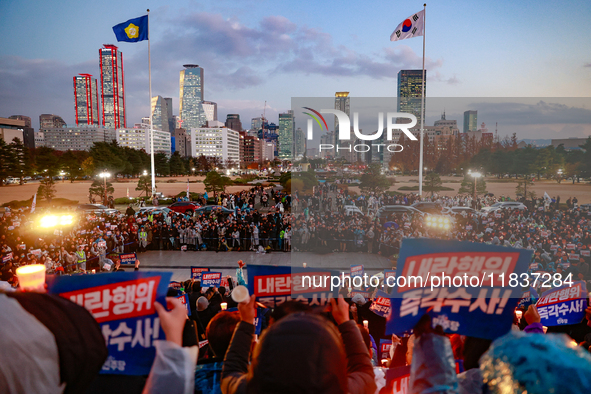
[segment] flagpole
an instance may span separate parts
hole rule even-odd
[[[425,112],[424,114],[425,98],[425,47],[426,25],[426,2],[424,5],[424,11],[423,18],[424,16],[423,27],[423,48],[422,71],[422,87],[421,110],[420,137],[419,178],[419,197],[422,197],[423,181],[423,149],[424,127],[424,120]]]
[[[153,120],[153,114],[151,102],[152,102],[151,72],[151,59],[150,42],[149,19],[149,14],[150,10],[147,8],[148,20],[148,42],[149,82],[149,92],[150,104],[149,108],[150,112],[150,131],[149,138],[150,136],[151,165],[151,172],[152,192],[152,196],[154,196],[156,192],[155,177],[155,164],[154,147],[154,143]]]

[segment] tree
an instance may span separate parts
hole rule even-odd
[[[11,160],[10,149],[3,139],[0,139],[0,186],[4,185],[5,180],[9,175],[10,164]]]
[[[104,184],[105,186],[104,180],[100,179],[95,179],[91,185],[89,189],[89,193],[92,198],[93,195],[99,197],[99,199],[104,200],[105,196],[105,189]],[[112,195],[114,192],[114,188],[111,183],[107,181],[106,186],[107,195]]]
[[[52,176],[46,176],[41,180],[37,191],[37,195],[38,195],[40,199],[46,199],[50,204],[52,200],[56,194],[55,181]]]
[[[143,175],[138,179],[138,183],[135,189],[137,191],[142,191],[142,195],[144,192],[146,196],[151,196],[151,177],[148,175]]]
[[[155,165],[156,173],[157,175],[166,176],[170,175],[170,164],[167,156],[163,153],[160,152],[155,154]]]
[[[215,171],[209,171],[206,176],[203,182],[204,182],[205,188],[207,192],[213,192],[215,200],[218,192],[224,192],[227,186],[231,184],[232,182],[229,177],[224,176],[219,173]]]
[[[441,186],[442,186],[442,182],[440,177],[438,173],[433,172],[429,172],[425,177],[425,185],[424,190],[428,192],[431,191],[431,195],[432,197],[435,191],[439,191]]]
[[[524,181],[519,181],[517,186],[516,188],[516,192],[517,196],[522,196],[526,198],[530,193],[531,195],[531,189],[529,193],[527,190],[527,186],[533,185],[533,181],[527,176],[525,176],[523,180]],[[534,195],[535,197],[535,192]]]
[[[21,140],[15,137],[11,143],[10,142],[9,148],[11,151],[11,175],[16,178],[19,178],[21,186],[24,182],[24,177],[32,174],[33,167],[32,166],[32,160],[29,149],[25,146]]]
[[[89,157],[83,161],[81,165],[82,170],[83,174],[87,176],[91,176],[94,174],[95,168],[94,161],[92,157]]]
[[[128,162],[123,149],[115,141],[110,143],[106,142],[95,142],[90,151],[90,155],[93,159],[95,169],[105,170],[110,172],[114,176],[132,166]]]
[[[37,172],[45,176],[55,176],[59,171],[59,158],[56,154],[56,152],[54,149],[47,147],[40,147],[35,150],[35,164]]]
[[[176,176],[184,174],[186,172],[183,161],[178,151],[175,151],[171,156],[169,164],[170,171],[171,175]]]
[[[474,179],[478,179],[476,183],[476,195],[485,194],[487,193],[486,184],[484,177],[475,178],[468,174],[466,174],[461,184],[458,194],[474,194]]]
[[[383,192],[388,189],[391,185],[391,181],[387,179],[385,175],[382,174],[381,164],[377,163],[372,163],[368,168],[364,174],[360,178],[360,189],[365,192]]]

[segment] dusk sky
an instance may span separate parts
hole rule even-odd
[[[185,63],[199,64],[205,71],[205,99],[218,103],[218,119],[224,121],[227,113],[240,113],[244,128],[250,128],[250,118],[261,116],[266,99],[268,120],[277,123],[277,114],[290,109],[292,97],[330,97],[337,91],[348,91],[355,97],[395,97],[398,70],[421,68],[422,42],[420,37],[391,43],[388,38],[398,24],[423,7],[423,2],[393,1],[338,2],[242,0],[153,2],[104,0],[100,2],[18,0],[1,0],[0,10],[0,116],[19,114],[30,116],[36,129],[40,113],[52,113],[62,116],[68,124],[74,123],[74,101],[72,77],[80,73],[89,73],[99,78],[98,50],[104,44],[116,44],[123,53],[125,75],[128,128],[149,114],[147,42],[117,43],[111,26],[142,15],[150,8],[153,95],[173,97],[173,113],[178,115],[179,73]],[[550,97],[588,97],[591,90],[591,37],[589,30],[591,3],[587,0],[560,2],[543,0],[534,2],[429,1],[426,15],[427,91],[428,97],[539,97],[548,103]],[[582,136],[590,134],[591,112],[588,99],[573,105],[582,119],[590,113],[586,126],[577,128],[549,128],[546,134],[525,131],[518,138],[542,138]],[[484,112],[485,108],[479,108],[479,118],[495,121]],[[296,117],[296,126],[304,127],[305,119]],[[455,107],[453,114],[460,114],[464,109]]]

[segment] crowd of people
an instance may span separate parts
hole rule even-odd
[[[147,393],[248,393],[269,392],[296,393],[385,393],[393,390],[386,377],[388,369],[410,366],[410,393],[427,393],[549,392],[582,393],[591,391],[591,306],[586,309],[586,318],[578,324],[544,330],[535,306],[524,309],[521,321],[515,315],[512,330],[494,341],[468,336],[444,334],[440,327],[433,327],[427,316],[419,322],[410,336],[399,337],[385,335],[386,318],[371,311],[373,301],[342,287],[338,296],[315,308],[292,300],[267,309],[252,296],[248,302],[238,303],[231,296],[237,285],[245,285],[241,269],[236,278],[226,277],[228,286],[204,287],[199,280],[191,279],[170,286],[166,305],[155,305],[167,341],[159,341],[151,375],[122,386],[117,379],[102,382],[112,393],[123,387],[130,392],[143,389]],[[411,205],[415,195],[393,196],[375,194],[353,195],[337,184],[326,184],[316,188],[311,196],[287,194],[258,188],[236,194],[221,194],[217,202],[233,211],[227,214],[215,209],[209,214],[135,212],[130,206],[126,212],[115,216],[85,215],[70,228],[53,228],[44,236],[27,231],[36,214],[8,210],[0,220],[0,245],[3,262],[1,279],[16,287],[15,269],[24,264],[42,263],[50,273],[120,271],[115,255],[148,250],[211,251],[250,250],[262,252],[298,250],[378,253],[395,258],[403,238],[426,237],[488,243],[535,250],[529,270],[573,275],[573,280],[589,280],[590,214],[576,205],[564,209],[557,203],[550,204],[542,200],[523,211],[500,210],[485,216],[473,212],[456,215],[448,232],[427,228],[421,215],[397,214],[380,219],[377,211],[384,205]],[[81,327],[69,327],[69,334],[83,329],[97,341],[87,343],[84,351],[90,354],[86,365],[70,366],[72,374],[60,379],[63,352],[45,364],[32,363],[24,372],[4,357],[0,364],[0,392],[62,392],[64,387],[89,388],[107,355],[100,343],[102,337],[89,320],[81,317]],[[0,327],[4,327],[2,346],[12,350],[16,342],[6,332],[14,333],[18,324],[29,325],[22,335],[46,334],[45,325],[56,338],[60,335],[47,317],[55,310],[83,313],[74,303],[50,309],[30,308],[32,295],[0,293]],[[472,206],[471,197],[435,197],[425,199],[446,206]],[[382,338],[392,339],[393,346],[385,360],[380,359],[377,345]],[[45,295],[34,299],[37,305],[54,305],[56,299]],[[476,203],[488,206],[500,199],[487,195]],[[345,206],[356,205],[363,213],[347,214]],[[189,311],[178,301],[178,297],[187,294]],[[193,327],[195,339],[187,342],[187,327]],[[264,199],[275,202],[269,209],[260,209]],[[568,384],[548,376],[559,377],[568,373]],[[40,319],[32,324],[25,311]],[[40,346],[26,349],[36,356]],[[57,353],[49,340],[46,351]],[[532,379],[531,369],[542,371]],[[39,378],[36,384],[22,382]],[[459,360],[464,370],[455,369]],[[64,346],[61,338],[54,347]],[[526,358],[531,365],[523,367]],[[503,361],[502,372],[497,367]]]
[[[535,258],[530,269],[534,272],[558,273],[564,276],[572,273],[573,280],[591,280],[591,213],[574,202],[577,198],[568,198],[569,203],[566,208],[559,206],[559,198],[550,200],[540,199],[528,202],[529,208],[524,210],[499,209],[484,214],[480,211],[475,210],[449,216],[451,221],[450,229],[429,228],[421,214],[406,212],[396,212],[380,218],[379,209],[384,206],[401,205],[409,206],[419,199],[415,194],[396,196],[385,194],[370,193],[358,195],[349,193],[347,188],[341,188],[339,184],[333,183],[317,187],[313,194],[299,199],[293,210],[293,229],[292,242],[294,250],[323,252],[357,252],[378,253],[388,257],[397,256],[403,239],[425,237],[485,243],[531,249],[535,251]],[[497,202],[509,201],[508,198],[489,195],[474,200],[471,196],[459,196],[449,197],[435,195],[431,197],[425,197],[420,201],[436,203],[439,208],[454,207],[489,206]],[[347,212],[346,206],[356,206],[363,213]]]
[[[223,210],[215,208],[210,211],[186,214],[165,210],[140,209],[137,213],[130,205],[124,213],[110,214],[85,213],[66,209],[54,209],[32,212],[22,209],[12,211],[8,209],[0,220],[0,253],[2,257],[1,279],[14,285],[16,280],[15,271],[20,265],[45,264],[48,273],[94,272],[111,271],[119,267],[118,255],[125,253],[140,253],[149,250],[213,251],[220,252],[233,251],[252,251],[260,253],[290,251],[291,239],[291,215],[289,211],[291,202],[288,194],[258,186],[238,193],[219,193],[216,201]],[[38,228],[39,218],[47,214],[72,215],[77,218],[72,225],[43,229]]]

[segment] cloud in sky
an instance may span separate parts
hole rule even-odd
[[[163,39],[152,42],[152,94],[175,98],[173,107],[178,108],[178,94],[179,72],[185,63],[196,63],[205,68],[205,91],[207,99],[216,101],[215,92],[234,92],[264,85],[268,76],[284,78],[288,74],[381,79],[395,78],[399,69],[420,68],[422,58],[406,45],[385,48],[379,53],[361,53],[341,45],[335,45],[331,35],[317,28],[299,25],[282,16],[266,16],[255,27],[249,27],[236,18],[227,19],[216,13],[199,12],[166,17],[169,28],[159,35]],[[0,106],[4,110],[0,117],[22,112],[36,119],[39,113],[57,113],[69,123],[74,123],[74,103],[72,77],[85,71],[99,77],[98,58],[75,64],[65,64],[55,60],[31,59],[9,56],[0,56]],[[148,113],[147,64],[147,47],[140,43],[130,51],[128,44],[120,45],[124,58],[128,127]],[[443,65],[443,60],[426,58],[426,66],[437,81],[446,82],[436,70]],[[457,80],[454,75],[448,82]],[[311,85],[311,93],[317,94]]]
[[[591,67],[591,62],[589,63],[584,64],[584,67],[589,68]]]

